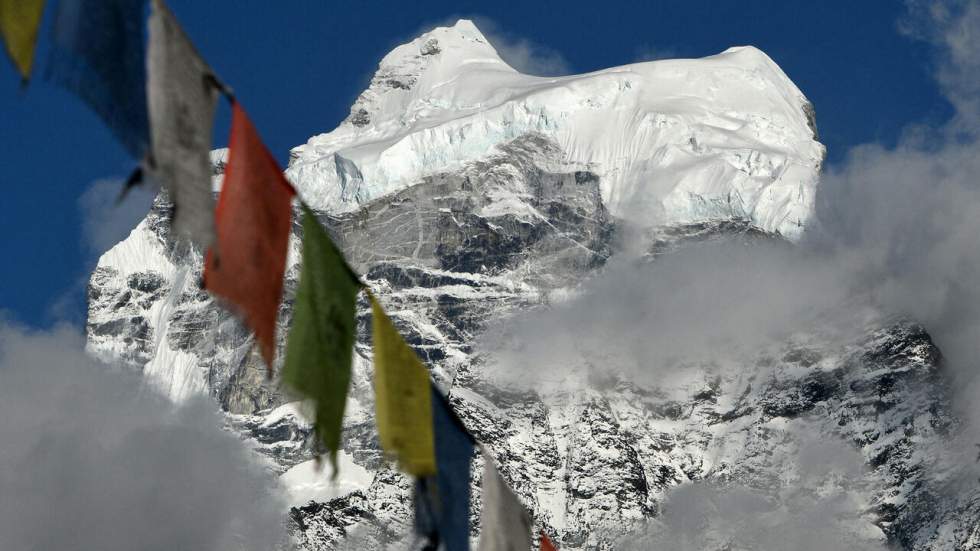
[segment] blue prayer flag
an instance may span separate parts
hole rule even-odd
[[[78,95],[98,114],[131,155],[141,160],[148,147],[149,129],[147,104],[144,31],[145,23],[145,0],[60,0],[55,15],[50,58],[46,73],[47,78]]]
[[[416,533],[428,537],[433,544],[442,544],[445,551],[467,551],[469,547],[470,469],[475,442],[451,409],[439,390],[432,388],[432,410],[437,474],[433,477],[426,477],[417,479],[415,497],[416,516],[415,521]]]
[[[438,525],[434,509],[435,505],[439,500],[437,486],[434,476],[417,477],[416,479],[413,497],[414,513],[414,529],[416,534],[426,539],[426,545],[422,549],[438,549],[440,540]]]

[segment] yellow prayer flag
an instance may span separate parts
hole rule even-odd
[[[374,383],[376,398],[376,415],[380,441],[383,449],[396,457],[404,471],[418,477],[435,475],[436,471],[431,386],[427,370],[410,347],[404,341],[374,296],[369,293],[373,315]]]
[[[6,45],[6,49],[25,81],[30,77],[39,25],[43,14],[44,0],[0,0],[0,32]]]

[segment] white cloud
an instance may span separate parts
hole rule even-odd
[[[62,326],[46,332],[25,330],[0,321],[0,471],[0,549],[75,549],[171,551],[177,549],[244,551],[270,551],[284,541],[284,507],[275,478],[262,467],[238,438],[221,429],[222,421],[211,402],[202,399],[177,407],[155,392],[140,375],[100,364],[84,352],[84,336],[74,327]]]
[[[937,80],[956,112],[950,121],[940,126],[912,125],[903,140],[891,150],[873,143],[853,149],[842,165],[828,168],[818,192],[818,212],[826,230],[818,245],[830,248],[884,309],[908,315],[924,324],[944,353],[946,371],[954,377],[954,387],[960,390],[958,404],[975,425],[980,424],[980,408],[975,403],[976,392],[980,389],[980,365],[976,359],[980,337],[980,119],[980,4],[959,2],[913,2],[901,28],[910,36],[928,40],[936,46]]]
[[[96,180],[81,196],[78,203],[82,218],[82,243],[90,253],[100,254],[113,246],[127,236],[130,232],[149,211],[157,192],[146,185],[133,187],[120,202],[120,194],[123,188],[123,182],[115,179]]]
[[[536,42],[527,38],[514,35],[505,31],[491,19],[483,16],[476,16],[472,18],[474,23],[495,48],[502,59],[512,67],[522,73],[539,76],[559,76],[571,74],[572,70],[569,63],[560,52],[548,46]]]
[[[710,549],[769,551],[823,551],[829,549],[845,549],[859,551],[885,551],[884,533],[866,522],[863,513],[868,506],[862,480],[866,467],[860,455],[844,443],[821,437],[817,428],[797,420],[796,432],[799,440],[792,466],[785,466],[796,473],[789,483],[776,487],[751,487],[737,483],[726,484],[711,480],[682,484],[667,494],[660,517],[621,539],[617,548],[626,550],[661,549],[676,551],[699,551]]]
[[[571,74],[572,70],[570,64],[559,51],[528,38],[515,35],[504,30],[491,18],[480,15],[452,15],[434,22],[427,23],[414,34],[413,38],[436,27],[443,26],[452,26],[461,18],[472,20],[481,32],[494,47],[503,61],[519,72],[537,76],[559,76]]]
[[[647,44],[636,48],[635,51],[633,62],[642,62],[653,61],[663,59],[675,59],[681,57],[677,50],[667,47],[658,47]]]

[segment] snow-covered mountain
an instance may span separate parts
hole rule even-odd
[[[658,225],[730,218],[746,219],[762,229],[797,238],[812,212],[817,173],[825,149],[817,142],[812,106],[773,61],[754,47],[732,48],[716,56],[697,60],[668,60],[627,65],[587,74],[553,78],[524,75],[509,67],[472,23],[463,19],[453,27],[439,28],[395,49],[383,59],[368,89],[358,97],[348,118],[333,132],[317,136],[293,150],[288,174],[311,205],[328,212],[347,212],[434,174],[461,169],[466,163],[484,158],[495,146],[532,132],[548,137],[559,147],[558,161],[580,164],[598,176],[603,204],[612,215]],[[501,197],[496,208],[506,208],[507,202]]]
[[[797,241],[813,223],[813,202],[823,153],[809,102],[770,58],[753,47],[734,48],[705,59],[644,62],[576,76],[546,78],[524,75],[508,67],[472,22],[462,20],[452,27],[436,29],[390,52],[342,125],[293,149],[287,174],[380,299],[472,433],[493,452],[502,473],[560,548],[611,548],[629,531],[649,532],[671,489],[686,483],[734,484],[766,493],[768,512],[790,508],[805,496],[831,495],[851,508],[835,512],[847,522],[832,550],[886,542],[909,549],[980,549],[980,498],[975,491],[949,494],[949,473],[931,452],[953,435],[958,422],[948,409],[938,350],[924,330],[909,320],[865,314],[848,339],[826,337],[819,327],[721,365],[692,365],[667,381],[636,381],[622,376],[570,377],[539,388],[501,383],[495,353],[474,346],[489,328],[515,316],[570,299],[586,280],[602,277],[610,256],[628,248],[638,269],[674,251],[708,241],[744,247],[760,240]],[[163,196],[130,236],[102,256],[89,285],[88,339],[91,351],[138,367],[176,401],[201,392],[212,395],[228,413],[230,426],[249,439],[289,489],[294,506],[287,514],[298,545],[309,550],[341,548],[345,541],[403,543],[411,527],[410,483],[382,458],[374,433],[369,310],[363,303],[338,484],[313,468],[311,428],[300,405],[267,380],[248,331],[200,289],[201,253],[170,238],[167,201]],[[801,434],[817,435],[853,450],[872,474],[832,471],[815,476],[802,458],[810,448]],[[279,331],[281,345],[289,323],[298,270],[298,234],[294,231]],[[702,549],[751,549],[750,544],[707,534]],[[474,473],[473,539],[478,531],[479,479]],[[224,157],[220,150],[212,156],[218,186]]]

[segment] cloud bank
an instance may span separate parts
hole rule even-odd
[[[831,251],[837,264],[851,272],[851,279],[866,288],[883,310],[903,314],[924,324],[945,355],[947,369],[962,392],[958,401],[967,418],[980,422],[980,410],[974,405],[980,368],[976,359],[980,340],[980,109],[980,4],[963,2],[910,2],[908,16],[901,24],[902,31],[914,37],[929,40],[936,48],[936,79],[945,97],[956,108],[952,119],[937,127],[911,123],[899,144],[891,150],[872,143],[852,149],[843,165],[829,167],[821,181],[817,199],[823,234],[815,235],[813,246]]]
[[[175,550],[270,551],[284,542],[284,506],[274,477],[263,469],[239,439],[221,429],[222,421],[211,403],[204,398],[177,407],[154,391],[139,374],[105,366],[85,355],[83,334],[67,325],[45,332],[34,332],[0,322],[0,467],[0,549],[23,550],[74,549],[171,551]]]
[[[534,370],[543,373],[565,372],[578,367],[602,370],[613,369],[632,378],[655,382],[674,369],[682,369],[687,365],[735,361],[756,355],[766,345],[785,342],[794,332],[824,324],[829,316],[835,316],[837,332],[843,333],[861,320],[859,311],[852,314],[852,289],[833,265],[775,240],[736,242],[725,238],[672,252],[652,262],[624,257],[612,261],[601,276],[585,283],[571,300],[555,303],[551,308],[509,320],[492,333],[484,349],[504,366],[539,366]]]

